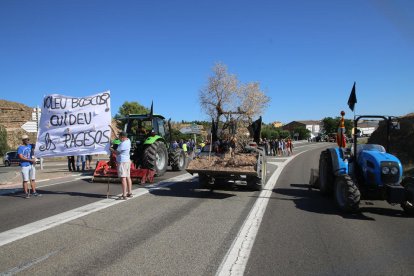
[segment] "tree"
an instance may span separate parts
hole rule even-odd
[[[303,140],[307,139],[311,136],[310,133],[312,132],[304,127],[298,127],[294,129],[294,133],[297,133],[299,135],[298,138],[299,140]]]
[[[150,112],[150,110],[142,105],[135,101],[130,102],[126,101],[120,106],[120,107],[117,114],[115,115],[115,119],[117,119],[117,126],[119,129],[123,129],[125,122],[120,121],[119,119],[126,116],[130,114],[146,114]]]
[[[257,82],[252,82],[241,86],[239,90],[238,99],[240,102],[238,109],[245,113],[245,115],[250,121],[254,117],[263,113],[270,101],[270,98],[263,93],[260,88],[260,84]]]
[[[337,132],[341,118],[339,117],[334,118],[330,117],[326,117],[322,120],[323,128],[326,134],[335,133]],[[352,127],[353,129],[353,124],[352,120],[346,119],[345,120],[344,124],[345,122],[346,135],[349,136],[351,135]]]
[[[120,107],[117,114],[116,113],[115,118],[120,118],[127,115],[132,114],[145,114],[150,112],[151,111],[147,108],[138,103],[139,102],[133,101],[131,102],[125,101]]]
[[[231,111],[236,111],[235,100],[236,96],[238,93],[239,82],[237,76],[229,74],[227,71],[227,67],[223,64],[219,63],[213,67],[213,76],[210,76],[208,80],[207,86],[201,89],[199,93],[199,96],[201,107],[215,122],[219,122],[221,117],[225,114]]]
[[[9,149],[9,147],[7,141],[7,132],[4,126],[2,125],[0,125],[0,154],[1,156],[5,154]]]
[[[262,128],[262,132],[261,134],[262,138],[271,139],[278,139],[279,137],[279,130],[276,128],[271,124],[267,125],[263,125]]]
[[[213,68],[213,75],[209,77],[207,85],[199,91],[199,97],[201,108],[213,119],[217,122],[222,130],[229,128],[235,122],[240,127],[245,127],[244,123],[250,124],[253,118],[260,115],[268,105],[270,98],[265,95],[263,91],[261,91],[259,83],[255,82],[241,85],[236,75],[229,74],[225,65],[221,63],[217,63]]]
[[[290,138],[290,132],[287,130],[281,130],[279,133],[279,138],[284,139],[288,138],[289,136]]]

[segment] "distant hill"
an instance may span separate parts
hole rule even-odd
[[[29,135],[31,141],[36,141],[36,133],[28,133],[21,128],[22,125],[31,119],[31,117],[33,110],[32,108],[20,103],[4,100],[0,100],[0,125],[2,125],[6,128],[7,134],[7,142],[9,147],[14,151],[21,142],[21,136],[25,134]]]
[[[402,161],[406,174],[414,175],[414,112],[399,118],[400,126],[400,130],[391,130],[390,135],[390,152],[398,157]],[[380,144],[384,146],[386,145],[386,126],[385,122],[381,122],[377,130],[370,137],[368,142],[371,143]]]

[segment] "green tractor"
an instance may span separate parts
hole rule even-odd
[[[172,144],[171,125],[169,120],[167,124],[164,117],[160,115],[146,114],[142,115],[136,114],[131,114],[121,119],[125,122],[124,131],[128,134],[128,138],[131,140],[131,159],[136,168],[141,168],[150,169],[155,171],[155,176],[162,176],[166,171],[169,164],[173,171],[181,171],[185,169],[186,163],[186,155],[181,148],[173,148]]]

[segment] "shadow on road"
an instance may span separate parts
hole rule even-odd
[[[158,188],[154,189],[150,189],[150,194],[158,196],[180,197],[195,198],[219,199],[224,199],[235,196],[234,194],[226,193],[221,190],[217,191],[218,189],[213,190],[199,189],[195,182],[182,182],[166,187]]]
[[[49,191],[45,190],[37,189],[38,192],[43,195],[49,195],[47,194],[57,195],[61,194],[65,195],[76,196],[80,197],[80,196],[84,197],[97,198],[106,198],[106,194],[101,194],[103,193],[98,194],[94,193],[73,192],[65,191]]]
[[[402,209],[398,210],[390,208],[375,207],[372,202],[369,201],[361,200],[360,211],[354,214],[343,213],[336,207],[334,201],[330,198],[321,195],[318,190],[314,189],[308,184],[290,184],[290,188],[277,188],[272,190],[276,195],[287,196],[285,197],[271,197],[279,200],[290,200],[294,202],[297,208],[305,211],[323,214],[334,215],[339,215],[346,219],[371,220],[376,220],[366,214],[373,214],[394,217],[407,217]]]

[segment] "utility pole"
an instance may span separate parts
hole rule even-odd
[[[38,105],[35,109],[34,107],[35,114],[36,124],[36,134],[38,138],[39,130],[39,123],[40,117],[39,119],[40,115],[39,117],[40,113],[40,109]],[[43,170],[43,159],[41,156],[40,161],[40,169]]]

